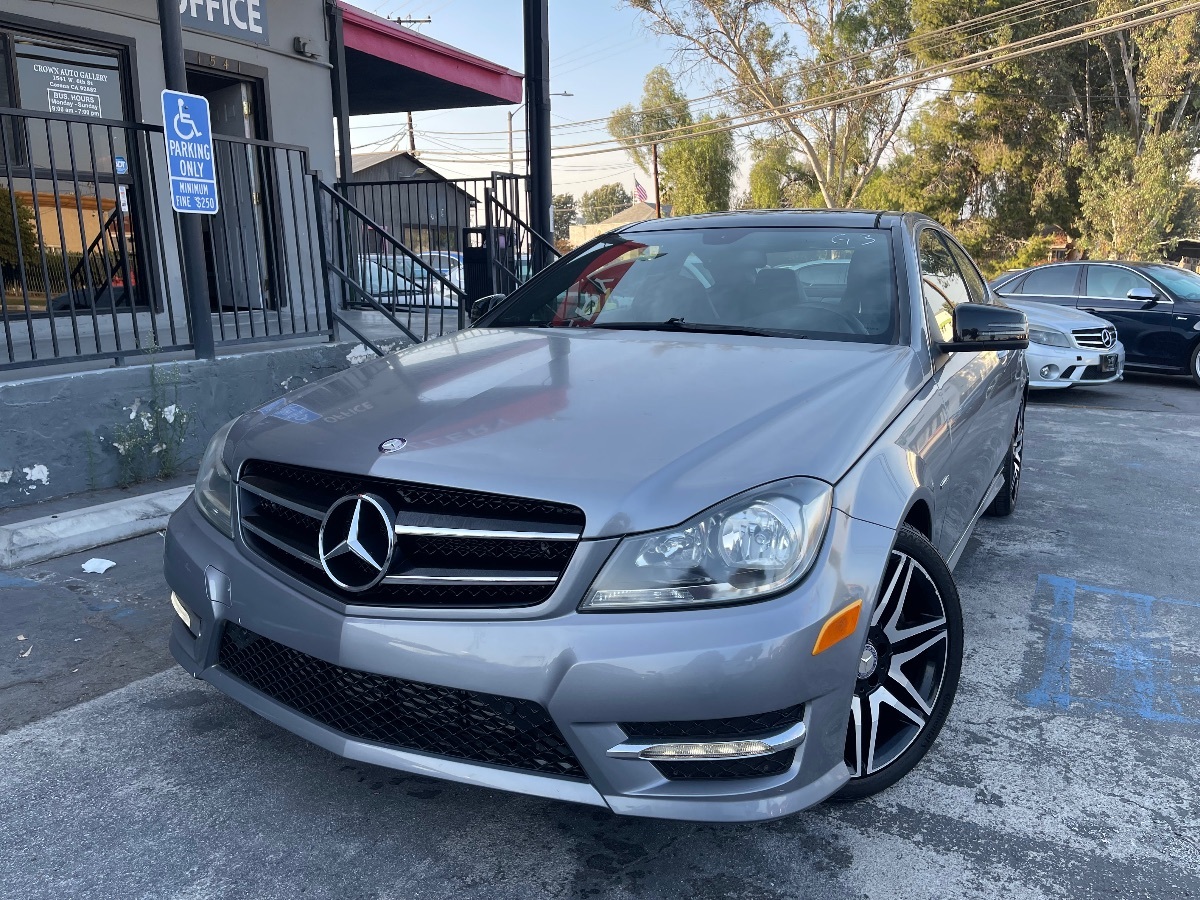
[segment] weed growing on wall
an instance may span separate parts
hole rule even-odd
[[[129,421],[113,426],[108,443],[118,454],[118,480],[122,487],[143,482],[152,478],[167,479],[178,473],[186,460],[183,451],[191,420],[190,412],[180,403],[180,376],[177,368],[160,366],[152,363],[150,367],[150,397],[148,402],[136,397],[131,407],[125,407],[129,412]]]

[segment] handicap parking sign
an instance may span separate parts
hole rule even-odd
[[[181,213],[215,214],[219,208],[209,104],[205,97],[165,89],[162,93],[163,118],[173,209]]]

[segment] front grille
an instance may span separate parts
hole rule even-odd
[[[1072,333],[1078,346],[1084,348],[1101,350],[1110,349],[1115,345],[1117,338],[1116,329],[1110,326],[1075,330]]]
[[[585,772],[546,710],[536,702],[416,682],[340,667],[278,643],[234,623],[226,623],[220,643],[218,664],[229,674],[285,706],[347,736],[393,747],[572,779],[586,779]]]
[[[459,608],[509,608],[535,605],[549,598],[571,559],[583,529],[584,513],[575,507],[538,500],[349,475],[253,459],[244,465],[238,481],[241,537],[252,550],[317,591],[347,604],[374,607]],[[341,498],[360,494],[376,495],[395,511],[395,548],[392,563],[380,585],[361,591],[348,590],[333,583],[319,561],[318,537],[322,521],[330,507]],[[361,582],[370,582],[370,570],[363,569]]]
[[[629,740],[648,741],[659,739],[709,739],[726,741],[758,737],[788,728],[804,720],[804,704],[798,704],[786,709],[759,714],[721,719],[619,723]],[[796,751],[794,747],[770,755],[746,759],[679,762],[681,761],[654,762],[656,769],[669,780],[711,780],[756,778],[782,774],[791,767]]]

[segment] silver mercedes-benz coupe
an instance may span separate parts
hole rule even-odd
[[[962,612],[951,572],[982,512],[1011,513],[1020,485],[1026,376],[1026,317],[997,301],[962,248],[931,219],[891,212],[786,212],[724,214],[646,222],[600,237],[557,262],[506,298],[488,297],[472,305],[473,328],[378,359],[295,391],[222,427],[203,458],[194,497],[171,520],[164,563],[176,613],[170,647],[182,667],[270,720],[342,756],[410,772],[609,808],[623,814],[710,821],[762,820],[793,813],[831,796],[862,797],[892,785],[926,754],[953,704],[963,650]]]

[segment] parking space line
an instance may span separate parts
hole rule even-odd
[[[1037,686],[1019,698],[1032,707],[1101,710],[1158,722],[1200,726],[1200,686],[1187,683],[1187,673],[1200,674],[1200,665],[1174,666],[1174,637],[1186,641],[1200,623],[1200,602],[1175,598],[1161,598],[1127,590],[1078,583],[1075,579],[1040,574],[1034,600],[1035,611],[1040,612],[1049,599],[1048,623],[1043,670]],[[1193,656],[1197,652],[1186,645],[1182,649]]]

